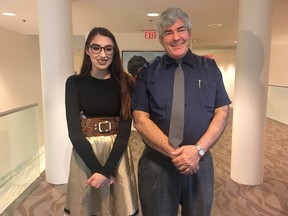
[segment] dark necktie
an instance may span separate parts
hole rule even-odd
[[[170,121],[169,136],[169,140],[172,145],[176,147],[180,144],[181,144],[183,140],[184,124],[184,115],[185,99],[185,95],[184,91],[185,89],[184,74],[183,70],[181,66],[182,62],[182,60],[178,60],[177,62],[178,66],[175,71],[173,93],[172,104]]]

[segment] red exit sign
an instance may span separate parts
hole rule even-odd
[[[144,34],[144,38],[148,40],[152,39],[156,39],[157,37],[157,32],[155,31],[145,31]]]

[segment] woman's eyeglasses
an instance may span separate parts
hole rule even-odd
[[[93,54],[97,54],[101,53],[102,49],[104,49],[104,52],[108,55],[112,55],[114,52],[114,47],[110,45],[103,47],[99,45],[95,44],[93,44],[88,47],[90,47]]]

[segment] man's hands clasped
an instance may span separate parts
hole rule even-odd
[[[199,162],[201,158],[199,154],[198,155],[198,151],[194,145],[185,145],[175,149],[176,150],[172,152],[172,161],[175,166],[180,172],[181,174],[190,175],[198,172],[199,168],[200,168],[199,163]]]

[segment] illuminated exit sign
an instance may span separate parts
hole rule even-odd
[[[152,38],[152,40],[157,38],[157,32],[155,31],[145,31],[144,34],[144,38],[148,40],[151,40]]]

